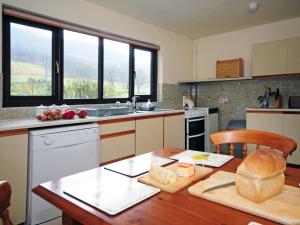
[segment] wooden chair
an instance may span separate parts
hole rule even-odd
[[[8,207],[10,206],[10,202],[11,194],[12,193],[10,184],[6,181],[0,181],[0,217],[3,223],[3,225],[13,225],[9,216],[9,214]]]
[[[292,139],[281,135],[269,132],[262,131],[256,130],[228,130],[226,131],[218,132],[211,135],[210,136],[211,139],[216,148],[217,153],[220,153],[220,144],[230,144],[229,150],[230,155],[234,155],[234,145],[232,144],[240,143],[244,144],[242,149],[243,157],[244,159],[247,155],[247,144],[256,144],[256,149],[260,149],[260,146],[264,146],[279,150],[283,152],[283,156],[286,160],[288,156],[292,154],[292,152],[296,150],[297,146],[296,142]]]

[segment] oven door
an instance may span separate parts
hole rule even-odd
[[[187,133],[190,137],[191,136],[197,135],[205,133],[206,128],[205,123],[206,119],[205,116],[200,117],[188,119],[186,121],[186,135]]]
[[[200,134],[191,136],[188,135],[186,136],[187,144],[186,148],[190,150],[205,151],[205,133]]]
[[[186,149],[201,151],[206,151],[206,119],[207,118],[204,116],[199,117],[186,119]]]

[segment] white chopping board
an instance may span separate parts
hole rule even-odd
[[[95,179],[85,182],[79,183],[73,186],[68,187],[62,191],[70,196],[91,206],[101,210],[111,215],[114,215],[156,194],[160,192],[160,189],[143,184],[138,182],[134,179],[123,176],[119,174],[108,171],[102,173],[99,179]]]
[[[201,165],[203,165],[215,167],[219,167],[223,165],[232,159],[233,159],[233,156],[212,153],[199,151],[191,150],[187,150],[169,157],[171,159],[179,160],[183,158],[190,158],[194,160],[196,164]]]
[[[174,160],[166,158],[156,156],[151,153],[147,153],[149,154],[145,154],[138,156],[134,157],[124,160],[109,164],[103,167],[105,168],[105,169],[125,175],[131,177],[135,177],[144,173],[148,172],[150,169],[151,165],[163,166],[171,163],[175,161]]]
[[[202,191],[210,187],[236,180],[235,179],[235,174],[223,171],[218,171],[207,179],[199,182],[188,188],[188,192],[193,195],[239,210],[258,216],[274,221],[281,224],[300,224],[300,188],[287,185],[284,186],[283,192],[265,201],[260,203],[256,203],[244,198],[237,193],[235,185],[210,191],[203,194],[202,195]]]

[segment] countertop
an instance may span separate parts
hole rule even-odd
[[[246,108],[246,112],[276,112],[280,113],[280,112],[284,113],[285,112],[290,113],[288,112],[295,113],[300,113],[300,109],[296,109],[284,108]]]
[[[165,111],[159,111],[139,113],[135,113],[131,114],[114,116],[102,117],[87,117],[83,119],[77,118],[69,120],[63,119],[59,120],[45,121],[39,121],[33,118],[22,119],[18,119],[0,120],[0,131],[4,131],[24,129],[40,128],[45,127],[55,126],[68,125],[84,123],[105,121],[122,119],[129,118],[133,119],[138,118],[156,116],[162,116],[176,114],[185,112],[182,110],[167,110]]]

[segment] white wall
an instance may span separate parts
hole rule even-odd
[[[260,43],[283,39],[300,36],[300,17],[292,19],[269,24],[235,31],[206,37],[194,40],[194,77],[198,79],[216,78],[216,61],[226,59],[236,58],[240,57],[244,59],[245,63],[245,76],[251,76],[252,74],[251,67],[252,45],[256,43]]]
[[[126,16],[85,1],[83,0],[0,0],[0,2],[13,6],[66,21],[81,25],[125,36],[139,40],[152,43],[159,45],[161,49],[159,52],[158,83],[177,83],[178,80],[188,79],[192,79],[192,61],[192,52],[193,44],[192,40],[184,36],[176,34],[172,32],[152,25],[136,19]]]

